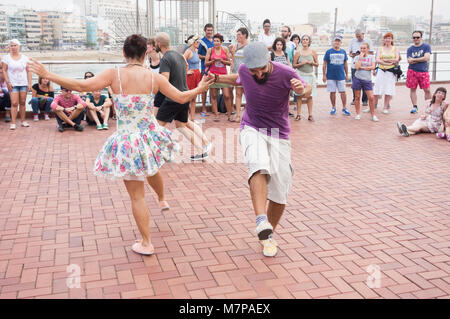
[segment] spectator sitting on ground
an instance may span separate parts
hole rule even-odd
[[[444,114],[448,107],[448,103],[445,102],[447,91],[445,88],[441,87],[436,90],[436,91],[428,105],[424,114],[410,126],[408,127],[404,124],[400,122],[397,123],[398,130],[401,135],[407,137],[421,133],[427,133],[438,134],[438,138],[442,132],[443,125],[444,121]],[[446,138],[450,141],[448,137]]]
[[[84,109],[86,108],[86,104],[79,96],[72,94],[72,91],[61,86],[61,94],[55,98],[52,104],[51,103],[51,108],[56,115],[56,119],[58,123],[58,129],[60,132],[64,132],[64,124],[68,125],[78,131],[83,131],[85,127],[81,126],[81,122],[84,117]]]
[[[10,108],[11,110],[11,101],[10,96],[6,82],[3,75],[3,72],[0,71],[0,111],[4,111],[6,112],[5,119],[6,123],[11,121]]]
[[[53,101],[54,97],[54,91],[53,87],[48,79],[40,78],[40,76],[38,82],[32,86],[32,94],[31,105],[33,110],[34,118],[34,122],[39,121],[39,110],[44,112],[44,117],[46,121],[50,120],[49,115],[51,111],[51,105]]]
[[[447,138],[447,141],[450,142],[450,107],[447,107],[446,111],[444,112],[443,119],[443,125],[442,132],[438,133],[437,132],[437,137],[442,139]]]
[[[113,104],[111,100],[104,95],[102,95],[100,91],[95,91],[91,94],[89,94],[86,100],[87,108],[88,108],[86,120],[89,125],[97,125],[97,130],[109,130],[108,122],[111,108]]]
[[[90,93],[88,92],[80,92],[79,97],[80,95],[80,98],[84,101],[86,101],[87,98]],[[84,80],[91,78],[93,78],[95,76],[93,72],[87,71],[84,76]]]

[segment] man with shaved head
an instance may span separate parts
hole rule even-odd
[[[155,107],[160,107],[156,117],[160,125],[165,126],[169,123],[175,121],[176,128],[193,144],[200,153],[191,157],[192,161],[203,161],[209,156],[212,146],[204,134],[201,128],[193,122],[189,120],[189,113],[190,103],[184,104],[179,104],[158,92],[155,98]],[[163,32],[157,34],[155,38],[156,50],[162,53],[163,57],[160,62],[160,74],[167,78],[172,85],[181,91],[188,91],[187,78],[187,63],[184,57],[177,51],[171,50],[170,45],[170,38],[168,34]]]

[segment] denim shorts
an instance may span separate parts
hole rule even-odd
[[[24,92],[27,93],[28,91],[28,86],[14,86],[12,90],[12,93]]]
[[[339,93],[344,93],[345,91],[346,85],[346,81],[344,80],[340,81],[336,80],[329,80],[328,78],[327,83],[327,89],[329,93],[334,93],[337,91],[341,92]]]

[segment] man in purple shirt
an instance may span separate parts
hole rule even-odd
[[[270,54],[263,43],[256,42],[248,45],[244,50],[244,59],[238,74],[234,74],[221,76],[215,75],[217,83],[243,86],[246,96],[247,103],[241,125],[240,140],[244,154],[245,162],[249,170],[249,184],[257,225],[256,232],[263,246],[263,254],[267,257],[274,257],[277,252],[277,244],[272,236],[284,212],[292,183],[293,170],[291,164],[291,157],[289,109],[289,98],[291,90],[303,97],[307,98],[311,93],[311,86],[303,81],[295,70],[287,66],[274,62],[269,61]],[[267,199],[269,203],[267,208]]]

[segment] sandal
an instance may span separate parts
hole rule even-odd
[[[212,121],[216,122],[220,122],[220,119],[221,118],[217,117]]]
[[[166,211],[170,209],[170,207],[167,201],[163,201],[159,202],[159,204],[161,212]]]
[[[240,116],[237,116],[234,121],[235,122],[240,123],[241,121],[241,120]]]
[[[154,254],[154,249],[153,245],[148,246],[150,247],[145,247],[142,245],[142,241],[136,241],[135,245],[134,243],[131,249],[136,253],[142,255],[146,256],[150,256]]]
[[[295,118],[295,121],[300,121],[302,119],[301,115],[297,115]]]
[[[314,118],[312,117],[314,116],[309,116],[308,119],[308,121],[315,122]]]

